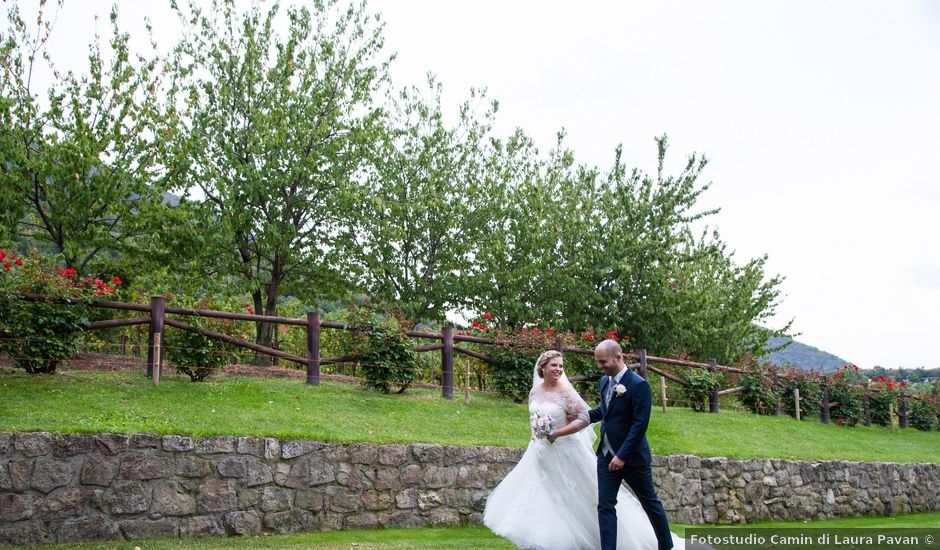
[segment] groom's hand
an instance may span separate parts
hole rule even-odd
[[[608,466],[609,471],[615,471],[619,470],[623,467],[625,463],[618,456],[614,455]]]

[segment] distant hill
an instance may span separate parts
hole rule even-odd
[[[837,356],[808,345],[782,337],[778,337],[769,339],[767,349],[776,347],[789,340],[791,344],[779,351],[773,352],[761,359],[775,365],[790,365],[807,370],[814,369],[824,371],[833,371],[850,362]]]

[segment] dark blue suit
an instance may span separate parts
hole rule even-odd
[[[660,550],[666,550],[673,547],[666,514],[654,488],[651,470],[652,457],[646,435],[651,412],[652,400],[651,389],[645,380],[628,369],[622,376],[620,382],[627,390],[621,395],[613,394],[608,407],[604,398],[608,390],[607,385],[614,382],[611,377],[605,376],[600,379],[600,406],[589,412],[591,423],[602,422],[599,443],[597,451],[598,497],[598,515],[602,550],[616,550],[617,530],[617,520],[615,507],[620,486],[624,480],[638,499],[649,518],[657,537]],[[609,471],[608,466],[612,457],[605,456],[603,438],[606,433],[612,451],[626,464],[618,471]]]

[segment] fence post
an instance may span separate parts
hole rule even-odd
[[[126,348],[127,338],[123,331],[120,335],[120,355],[122,356],[126,356]]]
[[[660,376],[660,381],[659,383],[661,396],[662,408],[664,414],[667,410],[667,397],[665,377]]]
[[[889,402],[889,421],[890,431],[893,433],[895,430],[894,415],[895,417],[894,404]]]
[[[561,338],[559,337],[560,338],[556,338],[555,342],[554,347],[555,350],[561,353],[563,350],[563,342]]]
[[[447,399],[453,399],[454,395],[453,381],[454,371],[453,349],[454,345],[453,334],[453,326],[444,326],[442,331],[443,335],[442,366],[442,396]]]
[[[716,388],[710,391],[709,396],[709,413],[719,413],[719,400],[718,389]],[[717,359],[708,359],[709,369],[712,374],[717,372]]]
[[[823,389],[822,401],[820,406],[821,408],[821,422],[825,424],[830,424],[830,402],[829,395],[828,378],[824,378]]]
[[[307,339],[306,343],[307,351],[307,366],[306,381],[307,385],[320,386],[320,311],[307,312]]]
[[[779,379],[776,365],[772,366],[773,382],[773,386],[775,389],[779,387]],[[781,416],[781,399],[780,394],[777,394],[774,413],[775,416]]]
[[[800,401],[799,390],[798,388],[794,388],[795,412],[795,417],[797,421],[800,421],[801,419]]]
[[[164,324],[166,301],[163,296],[151,297],[150,326],[148,344],[147,373],[148,378],[159,380],[160,371],[162,368],[163,359],[162,346],[162,336],[164,329]],[[157,375],[154,374],[154,370],[157,370]]]
[[[648,368],[646,350],[644,349],[638,349],[637,351],[639,364],[638,373],[644,380],[648,380]]]
[[[900,396],[898,402],[898,416],[899,428],[902,429],[907,428],[907,420],[906,399],[902,396]]]

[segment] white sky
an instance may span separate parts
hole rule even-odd
[[[767,253],[769,272],[787,276],[777,324],[794,317],[798,339],[866,367],[940,367],[940,348],[934,343],[940,324],[940,186],[940,2],[903,0],[783,1],[618,2],[373,0],[369,9],[383,13],[387,51],[399,54],[391,69],[395,85],[423,84],[426,71],[435,72],[445,87],[445,102],[462,102],[471,86],[484,87],[500,102],[497,131],[505,135],[518,125],[547,150],[562,127],[580,161],[606,168],[617,144],[622,143],[627,164],[651,171],[655,168],[655,135],[669,134],[673,174],[692,151],[706,154],[711,161],[704,177],[714,183],[700,205],[723,209],[710,220],[741,261]],[[53,53],[59,67],[83,70],[85,49],[96,28],[106,37],[109,0],[67,0],[54,32]],[[163,1],[119,0],[120,24],[144,45],[141,19],[151,17],[161,47],[170,47],[178,35],[178,25]],[[19,0],[29,14],[36,2]]]

